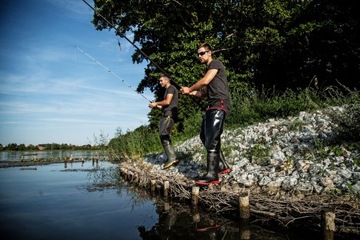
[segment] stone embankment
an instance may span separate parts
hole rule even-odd
[[[326,193],[335,195],[350,194],[360,195],[360,150],[352,151],[345,146],[334,146],[328,145],[334,137],[333,130],[333,124],[328,116],[320,111],[310,113],[302,112],[297,116],[284,119],[271,119],[266,122],[243,128],[223,131],[222,140],[222,148],[228,162],[232,169],[231,173],[221,177],[223,181],[251,188],[258,188],[270,194],[299,196]],[[151,156],[144,160],[153,171],[161,171],[165,174],[174,176],[183,175],[193,179],[206,170],[206,154],[199,137],[195,137],[176,146],[176,150],[181,159],[180,163],[176,167],[169,170],[161,170],[161,165],[165,158],[164,154]]]
[[[229,130],[225,130],[222,136],[222,148],[225,156],[232,170],[229,174],[219,176],[221,180],[220,186],[212,187],[202,190],[202,199],[213,209],[220,211],[225,209],[219,205],[232,209],[236,193],[246,192],[250,193],[252,211],[275,217],[286,225],[300,218],[319,219],[319,213],[323,207],[330,206],[337,208],[337,224],[342,224],[343,231],[360,232],[360,150],[352,150],[346,145],[329,145],[335,136],[334,131],[334,125],[325,111],[317,111],[311,113],[301,112],[297,116],[280,119],[273,119],[247,127]],[[206,172],[206,153],[198,136],[174,146],[180,161],[178,165],[166,170],[162,170],[162,164],[166,159],[164,154],[151,154],[139,162],[126,163],[122,165],[136,175],[146,174],[146,179],[156,179],[160,182],[166,180],[177,186],[173,190],[178,197],[189,198],[189,192],[182,193],[186,188],[195,185],[193,179]],[[332,108],[332,110],[341,111],[341,108]]]

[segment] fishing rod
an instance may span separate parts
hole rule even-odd
[[[168,73],[157,64],[157,63],[150,59],[150,57],[137,46],[125,35],[123,34],[119,31],[118,30],[115,25],[108,20],[100,13],[85,0],[82,1],[88,6],[100,17],[108,24],[113,28],[114,28],[117,34],[118,34],[125,39],[133,46],[147,59],[156,67],[167,76],[171,79],[171,78]],[[176,88],[181,89],[181,86],[177,83],[172,80],[174,86],[175,84]]]
[[[87,53],[83,50],[76,46],[75,47],[75,48],[91,59],[96,63],[106,70],[106,71],[110,73],[127,85],[130,89],[131,88],[133,87],[127,82],[121,78],[116,74],[108,68]],[[145,99],[150,102],[153,102],[141,93],[135,90],[134,91],[139,94]]]
[[[144,52],[137,46],[125,35],[120,32],[113,23],[112,23],[85,0],[82,1],[90,8],[94,11],[94,13],[100,17],[110,26],[116,31],[116,33],[125,39],[141,53],[144,57],[150,61],[150,63],[160,70],[160,71],[170,79],[172,84],[179,90],[181,89],[181,87],[178,83],[174,81],[168,73],[155,62]],[[197,104],[200,108],[200,109],[204,109],[204,106],[192,96],[190,96]]]

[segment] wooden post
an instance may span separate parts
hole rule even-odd
[[[200,215],[198,207],[194,205],[192,209],[192,214],[193,222],[197,223],[200,222]]]
[[[146,185],[146,181],[145,177],[141,175],[139,179],[139,185],[141,186],[145,186]]]
[[[167,213],[169,211],[171,206],[169,202],[167,201],[165,201],[164,204],[164,209]]]
[[[240,239],[243,240],[250,240],[251,238],[251,234],[249,224],[249,219],[242,219],[241,218],[239,227]]]
[[[129,171],[131,172],[128,172],[128,181],[131,182],[132,182],[133,178],[133,172]]]
[[[199,189],[201,189],[197,186],[194,186],[192,189],[192,195],[191,200],[192,198],[192,203],[193,205],[197,205],[199,200]]]
[[[127,180],[128,173],[127,169],[124,169],[123,175],[123,179],[126,180]]]
[[[133,177],[132,181],[135,183],[139,182],[138,181],[138,176],[136,172],[133,174]]]
[[[119,170],[120,176],[123,176],[124,172],[124,169],[120,167]]]
[[[324,208],[322,212],[322,228],[324,236],[324,240],[332,240],[334,239],[335,225],[335,216],[334,209],[332,208]]]
[[[151,192],[155,192],[156,184],[156,180],[151,180]]]
[[[164,181],[164,197],[168,197],[169,193],[169,181]]]
[[[250,216],[249,197],[249,194],[247,193],[241,193],[239,197],[239,202],[240,218],[243,219],[248,219]]]

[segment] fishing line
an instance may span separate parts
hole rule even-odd
[[[120,32],[115,26],[115,25],[108,20],[93,7],[85,0],[82,1],[88,6],[100,17],[108,24],[113,28],[114,28],[117,34],[124,38],[133,46],[147,59],[155,66],[167,76],[171,79],[170,77],[165,70],[160,67],[157,63],[151,60],[149,56],[145,53],[137,46],[125,35]],[[181,87],[180,85],[173,81],[173,83],[179,90]]]
[[[127,82],[121,78],[116,74],[108,68],[87,53],[83,50],[76,46],[75,47],[75,48],[91,59],[96,63],[106,70],[106,71],[110,73],[127,85],[130,89],[131,88],[133,87]],[[141,93],[135,90],[134,90],[136,93],[140,95],[145,99],[150,102],[153,102],[150,100],[145,96]]]
[[[115,25],[108,20],[93,7],[85,0],[83,0],[84,3],[93,10],[95,14],[102,18],[105,22],[115,30],[117,34],[125,39],[143,55],[146,59],[150,61],[150,63],[160,70],[163,74],[170,78],[172,84],[179,90],[181,89],[181,87],[178,83],[173,80],[172,79],[170,75],[155,62],[152,60],[151,60],[149,56],[145,53],[137,46],[125,35],[123,34],[119,31],[118,30]],[[204,108],[200,102],[192,96],[190,96],[192,100],[194,100],[200,108],[200,109],[204,109]],[[119,46],[120,48],[120,43]]]

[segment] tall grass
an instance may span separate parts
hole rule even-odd
[[[141,126],[133,131],[128,131],[124,134],[121,129],[118,129],[116,137],[112,139],[109,143],[109,153],[114,160],[120,160],[125,158],[135,160],[148,153],[156,151],[160,151],[161,147],[158,134],[156,131],[152,130],[146,126]]]
[[[311,111],[324,108],[331,106],[345,106],[343,105],[355,106],[357,115],[354,116],[354,111],[349,110],[345,113],[350,114],[348,118],[338,117],[338,121],[347,119],[348,130],[341,129],[343,135],[352,132],[359,133],[359,107],[360,97],[358,91],[351,91],[343,88],[329,87],[320,92],[316,89],[309,88],[297,91],[290,90],[280,93],[273,90],[267,90],[257,91],[251,88],[247,88],[241,93],[232,93],[232,102],[231,111],[226,120],[225,124],[225,128],[236,128],[263,121],[270,118],[278,118],[296,115],[302,111]],[[135,159],[149,153],[162,151],[162,149],[157,131],[151,129],[147,126],[141,126],[133,131],[129,131],[124,134],[119,130],[117,136],[109,142],[109,151],[117,158],[126,158]],[[173,131],[172,136],[174,144],[192,137],[199,134],[202,117],[200,112],[183,121],[183,132]],[[358,121],[352,121],[348,119],[356,119]]]

